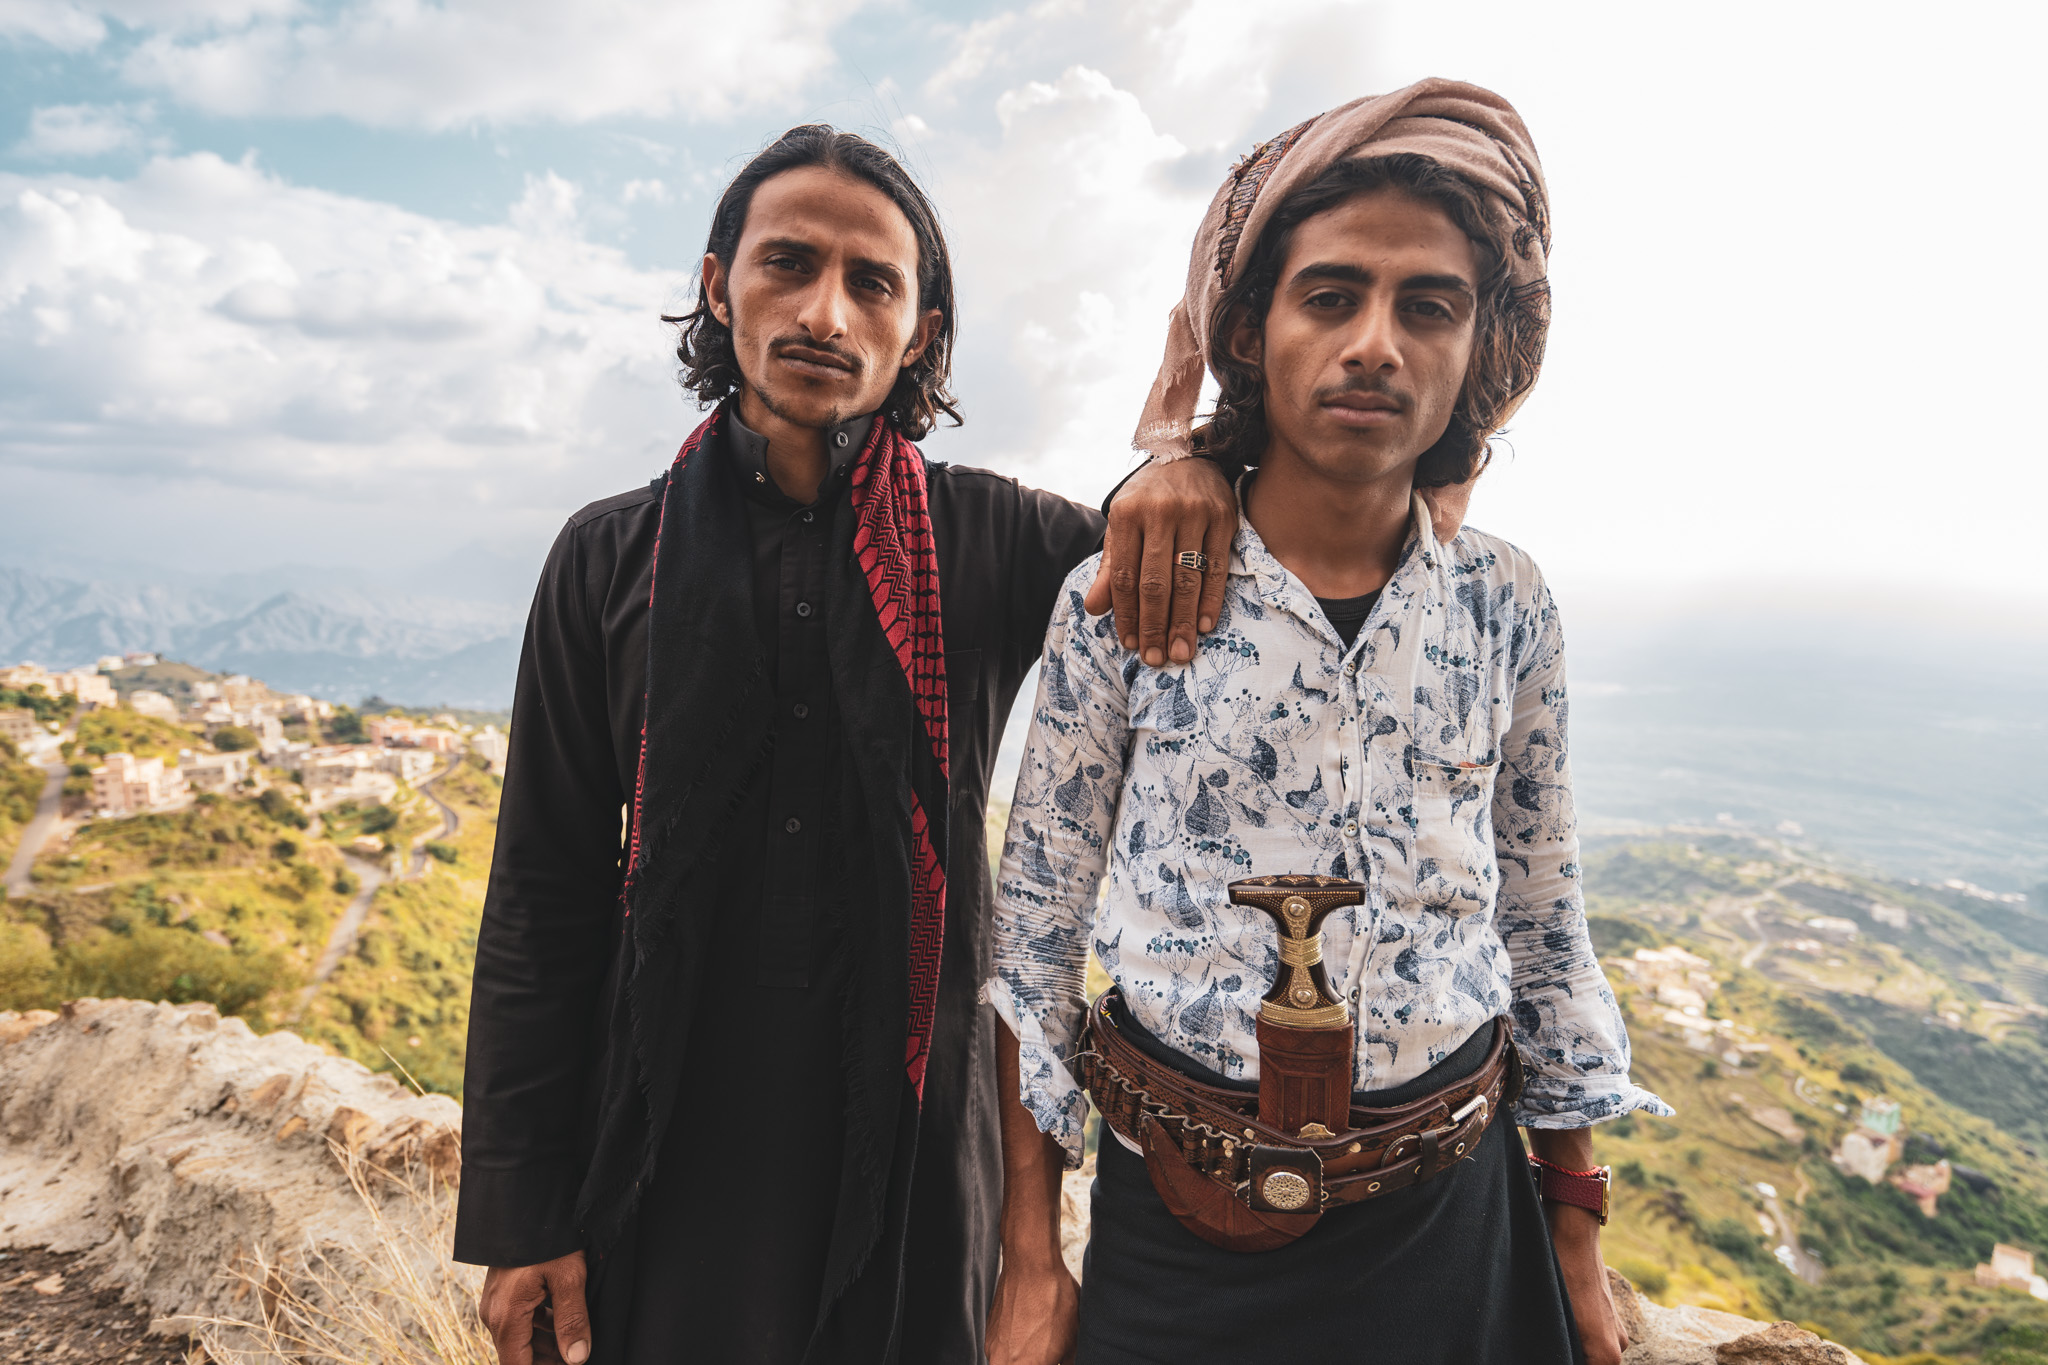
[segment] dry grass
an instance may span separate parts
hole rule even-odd
[[[252,1318],[196,1317],[180,1322],[218,1365],[275,1365],[281,1361],[323,1365],[496,1365],[496,1355],[476,1310],[483,1271],[449,1261],[456,1204],[454,1187],[415,1166],[395,1175],[335,1148],[369,1217],[368,1245],[307,1247],[276,1259],[261,1250],[230,1270],[238,1301],[252,1299],[258,1313]]]

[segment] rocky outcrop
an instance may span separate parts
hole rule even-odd
[[[452,1098],[420,1095],[286,1032],[257,1036],[240,1019],[220,1017],[213,1007],[83,999],[56,1013],[0,1014],[0,1247],[46,1246],[61,1252],[81,1251],[99,1283],[120,1285],[160,1317],[248,1316],[249,1266],[311,1247],[352,1247],[375,1241],[380,1213],[375,1189],[367,1200],[352,1186],[347,1166],[451,1183],[459,1176],[460,1108]],[[402,1210],[406,1181],[392,1181],[392,1208]]]
[[[1609,1286],[1620,1320],[1632,1343],[1622,1365],[1854,1365],[1861,1357],[1787,1321],[1766,1325],[1738,1315],[1687,1305],[1666,1308],[1642,1297],[1626,1279],[1610,1267],[1608,1271]]]

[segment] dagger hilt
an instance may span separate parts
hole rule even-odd
[[[1351,1014],[1330,988],[1322,958],[1322,924],[1329,914],[1338,908],[1364,903],[1365,887],[1358,882],[1327,876],[1271,875],[1230,883],[1228,890],[1233,903],[1255,907],[1273,918],[1279,930],[1280,971],[1261,1003],[1260,1017],[1270,1022],[1296,1028],[1319,1029],[1349,1025]]]

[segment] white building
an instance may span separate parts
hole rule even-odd
[[[229,791],[239,786],[249,778],[251,770],[248,753],[195,754],[185,750],[181,755],[179,770],[188,785],[196,791],[217,793]]]
[[[91,770],[96,808],[107,815],[124,815],[138,813],[169,804],[185,793],[186,785],[182,772],[174,767],[167,770],[160,756],[140,759],[126,753],[106,754],[103,764]]]
[[[33,662],[24,662],[19,664],[0,669],[0,688],[26,691],[35,686],[41,686],[48,695],[55,696],[57,692],[50,674]]]
[[[470,750],[486,762],[491,772],[503,775],[508,751],[508,737],[493,726],[485,726],[482,730],[470,739]]]
[[[2034,1272],[2032,1255],[2020,1248],[2001,1243],[1994,1245],[1991,1262],[1976,1265],[1975,1282],[1982,1287],[2014,1289],[2048,1301],[2048,1279]]]
[[[18,747],[25,746],[42,734],[46,733],[36,721],[33,713],[24,709],[0,709],[0,736]]]
[[[437,763],[431,752],[418,749],[382,749],[374,751],[373,764],[377,770],[388,773],[408,783],[415,783],[432,773]]]
[[[245,712],[269,699],[270,693],[266,685],[245,675],[231,675],[220,680],[220,697],[232,709]]]
[[[176,703],[167,695],[158,691],[143,689],[130,693],[127,699],[127,705],[138,714],[175,721],[177,717]]]
[[[463,737],[458,730],[442,728],[415,728],[409,742],[413,747],[441,754],[459,754],[465,746]]]
[[[292,755],[296,771],[308,794],[309,804],[315,810],[324,809],[348,800],[376,802],[390,801],[397,793],[397,780],[392,774],[377,770],[377,751],[367,746],[324,746]]]
[[[117,700],[112,684],[95,669],[79,669],[51,674],[33,663],[24,663],[0,670],[0,687],[26,691],[33,686],[41,686],[50,697],[66,694],[75,696],[81,704],[112,707]]]

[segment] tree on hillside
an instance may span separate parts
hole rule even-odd
[[[235,752],[249,750],[255,748],[259,740],[254,732],[243,726],[230,725],[222,727],[215,732],[212,741],[216,749],[221,752]]]
[[[344,705],[337,705],[333,716],[326,725],[327,735],[332,743],[363,743],[366,739],[360,715],[355,710]]]

